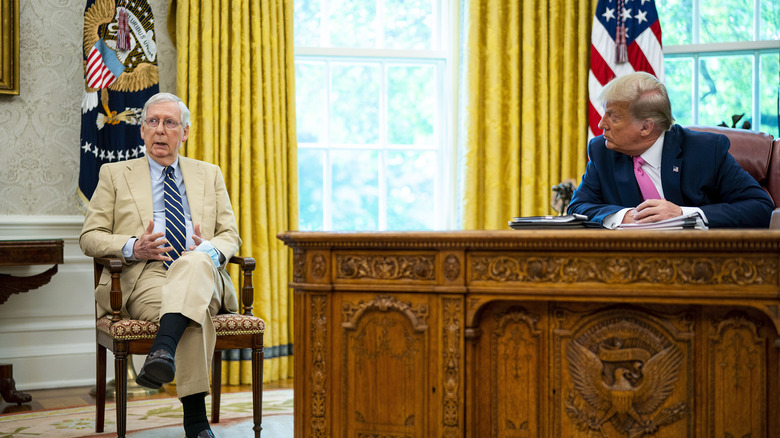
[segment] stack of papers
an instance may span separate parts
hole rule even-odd
[[[508,222],[509,227],[513,229],[550,229],[595,227],[599,228],[603,227],[600,224],[589,222],[587,216],[576,214],[571,215],[557,216],[544,216],[516,217]]]
[[[632,230],[644,229],[661,230],[697,229],[708,229],[698,212],[684,215],[652,223],[641,223],[621,224],[615,229]]]

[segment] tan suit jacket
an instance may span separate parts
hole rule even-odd
[[[134,261],[124,259],[122,249],[129,239],[143,234],[153,216],[151,181],[149,165],[146,157],[103,165],[100,170],[98,184],[90,201],[79,242],[82,250],[87,256],[122,258],[126,264],[121,277],[121,285],[123,293],[123,309],[146,263],[146,260]],[[228,260],[238,251],[241,241],[222,174],[218,166],[188,158],[179,156],[179,163],[190,208],[193,225],[199,224],[203,238],[210,241]],[[110,274],[104,270],[95,294],[98,305],[98,318],[110,312]],[[238,306],[232,282],[223,265],[219,270],[224,292],[223,308],[231,313],[237,311]]]

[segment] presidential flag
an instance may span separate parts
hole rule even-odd
[[[664,79],[662,33],[654,0],[599,0],[593,22],[591,46],[591,64],[589,76],[589,137],[600,135],[603,131],[597,127],[603,114],[602,102],[597,100],[604,86],[613,78],[637,71],[643,71],[655,75],[662,83]]]
[[[84,92],[81,106],[82,112],[80,168],[78,191],[79,206],[84,212],[97,184],[99,168],[102,164],[144,156],[145,150],[140,134],[140,115],[145,101],[159,91],[156,42],[152,9],[146,0],[88,0],[85,7],[83,36]]]

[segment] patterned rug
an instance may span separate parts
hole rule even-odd
[[[106,403],[105,433],[95,434],[95,406],[88,406],[63,409],[35,411],[0,415],[0,438],[58,437],[63,438],[116,436],[116,415],[114,403]],[[183,437],[181,402],[175,398],[156,399],[132,401],[128,403],[127,427],[128,437],[139,438],[168,437]],[[252,401],[251,392],[222,394],[219,424],[211,426],[217,436],[224,437],[252,437]],[[263,391],[263,436],[292,437],[293,409],[293,391],[289,389]],[[207,410],[210,418],[210,397],[207,397]]]

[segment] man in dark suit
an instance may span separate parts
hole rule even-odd
[[[85,254],[92,257],[121,257],[125,263],[121,278],[123,313],[135,319],[159,322],[160,329],[136,381],[145,387],[158,388],[176,378],[178,395],[182,402],[186,437],[213,438],[206,414],[205,397],[209,390],[209,374],[216,338],[216,331],[211,318],[220,312],[237,312],[238,304],[232,281],[225,269],[226,261],[236,253],[241,243],[235,219],[221,171],[216,165],[180,156],[178,152],[189,133],[190,112],[178,96],[160,92],[148,100],[141,114],[141,135],[146,147],[146,157],[102,165],[99,182],[90,202],[80,238],[80,245]],[[109,313],[110,274],[105,269],[95,293],[99,317]]]
[[[692,131],[675,124],[671,114],[671,106],[665,86],[649,73],[637,72],[613,80],[605,87],[600,97],[606,108],[599,126],[604,134],[591,140],[588,146],[589,161],[580,185],[574,194],[567,213],[587,215],[589,220],[611,228],[630,223],[652,223],[690,213],[698,212],[708,227],[748,228],[768,228],[774,204],[768,195],[728,152],[730,143],[727,137],[717,134]]]

